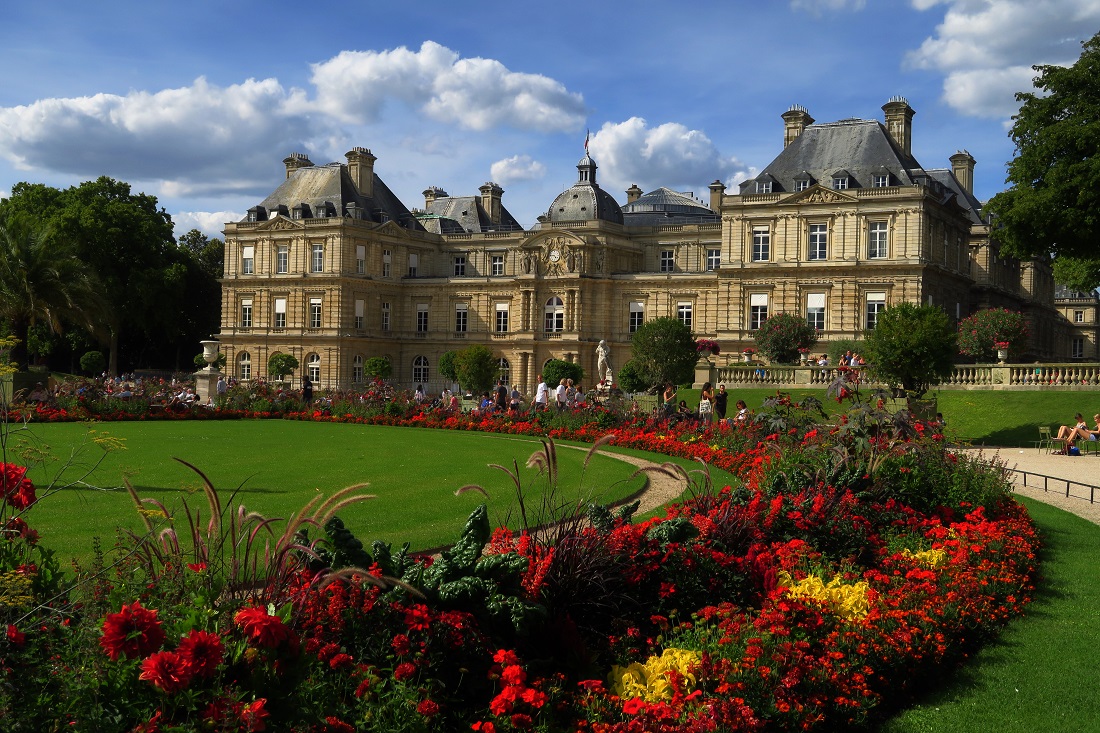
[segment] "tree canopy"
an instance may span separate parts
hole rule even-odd
[[[1009,351],[1011,359],[1016,360],[1026,351],[1028,342],[1028,332],[1027,321],[1021,313],[999,308],[980,310],[973,315],[961,321],[958,327],[958,347],[960,353],[974,358],[980,362],[991,362],[995,360],[996,352],[1003,347]]]
[[[941,308],[931,305],[919,305],[903,302],[886,309],[880,315],[874,329],[867,332],[864,344],[871,372],[894,389],[903,389],[908,397],[920,398],[934,385],[952,374],[956,352],[956,332],[951,320]]]
[[[778,313],[768,317],[754,334],[754,339],[761,352],[773,363],[793,362],[798,360],[800,349],[808,349],[817,343],[817,331],[809,325],[804,317],[791,313]]]
[[[456,352],[455,359],[455,368],[457,380],[462,387],[475,393],[487,392],[493,385],[499,371],[499,363],[489,348],[483,345],[475,344]]]
[[[643,323],[632,336],[632,361],[635,372],[647,385],[682,384],[693,380],[695,366],[699,358],[692,331],[677,318],[663,317]]]
[[[1022,104],[1010,133],[1016,146],[1015,157],[1008,165],[1009,189],[992,197],[985,210],[995,216],[991,237],[1004,245],[1008,253],[1023,258],[1050,255],[1085,262],[1062,271],[1059,281],[1078,289],[1088,290],[1100,284],[1100,259],[1095,246],[1100,237],[1100,103],[1100,34],[1084,42],[1082,56],[1070,67],[1047,65],[1035,66],[1034,92],[1021,92],[1015,96]],[[1077,276],[1072,283],[1062,279]]]

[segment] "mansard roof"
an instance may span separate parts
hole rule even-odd
[[[489,231],[522,231],[523,227],[502,204],[500,210],[500,223],[493,223],[489,214],[482,205],[480,197],[474,196],[445,196],[429,202],[423,214],[417,212],[416,217],[427,231],[442,234],[479,233]]]
[[[557,196],[548,211],[547,215],[551,223],[576,221],[603,220],[620,224],[624,224],[623,211],[612,196],[601,188],[596,181],[597,166],[587,152],[578,164],[578,181],[571,187]]]
[[[956,203],[968,210],[972,224],[982,224],[986,223],[982,213],[983,204],[971,193],[966,190],[950,169],[931,169],[926,172],[931,180],[940,184],[941,188],[939,192],[948,198],[953,194],[956,198]]]
[[[720,215],[692,197],[691,193],[680,193],[664,187],[660,187],[623,206],[622,210],[625,226],[657,226],[663,224],[693,222],[693,223],[719,221]]]

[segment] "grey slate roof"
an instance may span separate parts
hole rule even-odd
[[[623,212],[614,198],[597,184],[595,174],[597,166],[587,152],[577,165],[579,173],[578,182],[555,198],[548,211],[548,216],[551,223],[594,220],[598,219],[623,224]]]
[[[296,206],[305,205],[309,207],[309,213],[302,216],[318,216],[319,210],[328,209],[331,216],[344,216],[348,204],[355,204],[363,210],[363,219],[380,223],[385,220],[394,220],[403,226],[420,229],[419,225],[406,207],[375,173],[373,179],[373,197],[361,196],[343,164],[335,162],[330,164],[309,166],[292,171],[289,177],[272,193],[259,204],[269,213],[282,209],[288,215]]]
[[[941,184],[948,196],[954,194],[959,205],[968,210],[972,224],[978,224],[985,223],[982,213],[982,203],[976,199],[973,195],[965,190],[952,171],[948,169],[931,169],[927,171],[931,179]]]
[[[705,205],[696,200],[689,194],[676,192],[663,186],[623,206],[622,210],[625,226],[654,226],[673,223],[700,223],[720,220],[720,216]]]
[[[489,231],[516,231],[524,228],[501,204],[501,220],[499,224],[494,224],[483,207],[479,196],[448,197],[436,198],[428,204],[424,214],[416,214],[418,220],[427,231],[442,234],[479,233]]]

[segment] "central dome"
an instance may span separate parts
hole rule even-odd
[[[602,220],[623,225],[623,216],[622,209],[612,196],[600,188],[596,182],[596,165],[587,152],[577,165],[579,174],[577,183],[556,197],[548,212],[549,221],[553,224],[579,221]]]

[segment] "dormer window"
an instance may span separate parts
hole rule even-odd
[[[808,171],[804,170],[794,177],[796,191],[803,191],[808,189],[814,183],[813,178]]]
[[[810,181],[806,179],[803,179],[796,181],[796,191],[802,191],[807,190],[810,186]]]
[[[767,194],[772,193],[772,183],[769,179],[764,181],[756,181],[756,192],[760,194]]]
[[[259,206],[248,209],[247,214],[247,222],[254,223],[264,221],[267,217],[267,213],[264,207]]]
[[[875,174],[873,178],[873,187],[889,187],[889,174]]]
[[[848,188],[849,184],[849,180],[848,176],[834,176],[832,180],[833,182],[833,189],[838,190],[843,190]]]

